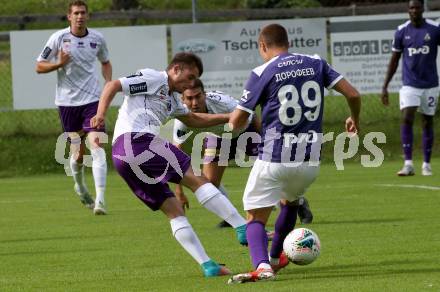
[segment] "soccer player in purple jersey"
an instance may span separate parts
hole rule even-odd
[[[102,73],[106,83],[112,79],[112,67],[109,60],[107,46],[102,34],[95,30],[87,28],[86,24],[89,17],[87,4],[83,1],[78,0],[69,2],[67,17],[70,23],[69,27],[58,31],[51,35],[37,61],[36,73],[46,73],[57,71],[57,82],[55,103],[58,107],[61,121],[64,131],[68,136],[71,144],[70,166],[75,184],[74,189],[85,206],[92,209],[95,215],[105,215],[106,211],[104,196],[106,185],[107,166],[105,152],[101,145],[99,137],[105,129],[96,130],[90,128],[90,119],[96,114],[101,88],[95,64],[96,60],[101,61]],[[95,202],[91,197],[84,181],[84,172],[83,157],[86,148],[85,143],[86,135],[89,141],[92,158],[92,171],[95,185],[96,195]]]
[[[182,206],[169,187],[168,182],[180,183],[192,190],[200,203],[206,208],[234,226],[240,243],[246,244],[246,222],[231,203],[203,176],[196,176],[191,167],[190,157],[170,143],[158,137],[160,128],[168,119],[174,117],[191,127],[209,127],[226,123],[229,119],[229,114],[192,113],[182,103],[179,94],[192,86],[203,71],[203,66],[199,57],[190,53],[177,53],[165,72],[146,68],[133,75],[109,82],[104,89],[99,104],[96,116],[91,119],[91,126],[98,128],[104,125],[105,115],[110,104],[116,93],[122,91],[125,96],[116,121],[113,139],[112,155],[115,168],[137,197],[153,211],[161,210],[170,221],[172,233],[176,239],[184,248],[201,266],[205,277],[230,274],[229,270],[221,266],[209,258],[193,229],[185,216]]]
[[[270,24],[262,29],[259,38],[259,52],[265,63],[253,70],[246,84],[240,103],[230,117],[230,124],[233,130],[242,128],[250,114],[254,112],[257,105],[261,105],[262,117],[262,141],[259,146],[259,156],[250,173],[243,197],[244,208],[247,212],[248,223],[246,232],[252,261],[255,271],[236,275],[229,279],[228,283],[237,283],[273,279],[276,272],[288,264],[288,260],[282,252],[283,242],[288,233],[294,229],[298,208],[294,201],[303,194],[318,175],[320,150],[322,142],[322,126],[324,87],[334,89],[345,96],[352,115],[346,119],[346,130],[356,135],[359,130],[359,119],[361,100],[358,91],[318,56],[311,56],[289,53],[288,35],[284,27],[278,24]],[[281,201],[281,209],[275,224],[275,232],[270,252],[268,256],[268,243],[265,226],[273,207]]]
[[[423,132],[422,136],[424,160],[422,166],[422,175],[427,176],[433,175],[430,163],[434,138],[433,119],[438,102],[439,88],[436,60],[437,56],[437,47],[440,43],[440,28],[439,23],[423,18],[423,1],[417,0],[410,0],[408,8],[410,20],[399,26],[394,35],[393,50],[385,78],[381,96],[382,102],[386,107],[389,103],[387,87],[397,69],[400,58],[403,54],[403,66],[402,73],[403,85],[399,92],[399,96],[401,115],[400,129],[402,146],[404,155],[404,166],[396,175],[403,176],[411,176],[415,174],[412,157],[413,137],[413,127],[416,110],[422,114],[422,126]]]

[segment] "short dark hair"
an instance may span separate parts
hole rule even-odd
[[[424,4],[424,0],[409,0],[408,3],[412,1],[417,1],[421,3],[423,5]]]
[[[73,0],[69,2],[68,8],[68,12],[70,15],[73,6],[83,6],[85,7],[87,12],[88,12],[88,6],[86,2],[82,0]]]
[[[279,24],[273,23],[275,24],[270,24],[266,26],[261,30],[259,38],[259,41],[263,41],[265,43],[267,47],[284,47],[288,48],[289,44],[287,32],[285,28]]]
[[[204,90],[204,86],[203,82],[199,79],[196,79],[193,87],[192,87],[193,89],[200,88],[202,92],[206,91]]]
[[[203,64],[201,60],[198,56],[193,53],[187,52],[182,52],[175,54],[175,55],[168,66],[167,70],[170,70],[174,65],[181,64],[189,66],[193,66],[197,67],[199,72],[199,76],[201,76],[203,72]]]

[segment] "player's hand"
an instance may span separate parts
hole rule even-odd
[[[68,52],[61,50],[59,53],[58,57],[59,63],[62,67],[63,66],[69,62],[70,60],[70,54]]]
[[[90,127],[93,128],[99,129],[104,127],[105,125],[105,118],[106,117],[102,116],[95,115],[95,116],[91,118],[90,123]]]
[[[381,96],[381,100],[383,104],[383,105],[388,106],[389,104],[389,98],[388,91],[385,87],[384,89],[383,87]]]
[[[355,135],[359,133],[359,126],[358,121],[355,121],[351,118],[353,117],[348,117],[345,122],[345,128],[348,133]]]

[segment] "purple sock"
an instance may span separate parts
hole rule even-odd
[[[267,252],[268,246],[268,240],[264,224],[259,221],[252,221],[247,224],[246,233],[248,244],[253,266],[257,268],[260,263],[265,263],[269,264],[268,251]]]
[[[281,209],[275,224],[275,232],[274,236],[272,240],[272,244],[270,252],[270,256],[273,258],[279,258],[283,248],[283,243],[285,238],[294,228],[296,221],[298,209],[298,206],[281,205]]]
[[[413,135],[413,130],[411,125],[403,124],[401,126],[401,139],[403,151],[405,159],[406,160],[412,160],[412,155]]]
[[[424,127],[422,136],[423,146],[424,162],[429,163],[431,158],[431,154],[434,138],[434,132],[432,127],[429,128],[425,128]]]

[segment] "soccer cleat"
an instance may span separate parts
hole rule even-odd
[[[246,236],[246,224],[240,226],[236,228],[235,227],[236,235],[236,236],[240,244],[246,246],[248,245],[248,242]]]
[[[272,265],[271,263],[271,266],[274,272],[276,273],[283,268],[285,268],[289,263],[289,261],[286,255],[283,250],[283,252],[281,254],[279,259],[279,263],[276,265]]]
[[[95,203],[94,210],[93,208],[93,213],[96,215],[106,215],[107,213],[107,211],[106,211],[104,203],[103,204],[100,200],[99,202]]]
[[[214,260],[209,260],[201,265],[203,272],[205,277],[213,277],[218,276],[231,275],[232,273],[229,269],[222,265],[217,264]]]
[[[313,215],[310,209],[310,207],[306,198],[303,198],[302,202],[303,203],[299,205],[298,210],[298,215],[302,224],[308,224],[312,223],[313,217]]]
[[[433,175],[431,166],[429,165],[424,165],[422,168],[422,175],[425,176],[431,176]]]
[[[398,172],[397,173],[398,176],[413,176],[415,174],[414,171],[414,167],[411,165],[404,165],[402,169]]]
[[[79,197],[82,204],[86,206],[87,208],[92,209],[94,208],[94,202],[87,189],[86,188],[84,193],[82,193],[80,192],[79,185],[75,183],[74,188],[75,191]]]
[[[217,224],[217,228],[228,228],[233,227],[226,221],[225,220],[221,221],[221,222]]]
[[[228,280],[228,284],[233,284],[249,282],[254,282],[264,280],[274,280],[275,278],[275,274],[273,270],[271,269],[266,269],[260,268],[255,271],[247,273],[238,274],[233,276]]]

